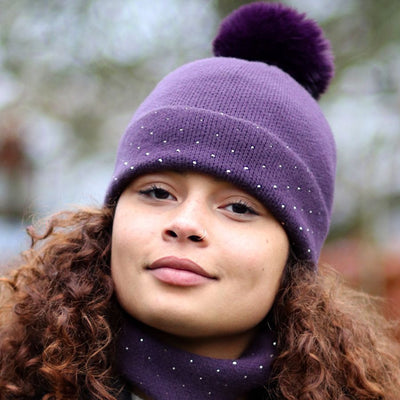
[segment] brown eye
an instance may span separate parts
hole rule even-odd
[[[162,200],[173,199],[173,196],[166,190],[156,186],[152,186],[151,188],[143,190],[140,190],[139,193],[145,196],[147,196],[154,199],[158,199]]]
[[[250,206],[245,203],[246,202],[241,201],[239,202],[233,203],[227,206],[226,208],[236,214],[251,214],[258,215],[256,211]]]

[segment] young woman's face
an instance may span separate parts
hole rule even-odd
[[[276,295],[288,254],[288,239],[282,227],[259,201],[250,195],[231,184],[207,175],[192,173],[160,172],[139,176],[121,195],[116,209],[112,239],[112,274],[120,304],[131,315],[142,322],[168,335],[180,337],[191,341],[222,338],[245,346],[252,336],[256,327],[268,313]]]

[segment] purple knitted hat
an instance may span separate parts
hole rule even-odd
[[[298,258],[316,263],[329,227],[333,197],[336,158],[334,141],[330,128],[315,99],[326,89],[333,74],[333,64],[329,44],[317,24],[294,10],[276,3],[257,2],[241,7],[225,19],[214,42],[214,52],[217,57],[199,60],[182,66],[165,77],[136,111],[119,145],[114,175],[107,192],[105,202],[113,207],[126,186],[138,175],[152,171],[167,170],[187,170],[208,173],[233,183],[258,198],[284,226],[295,254]]]

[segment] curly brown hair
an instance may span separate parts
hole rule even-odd
[[[98,209],[92,208],[57,214],[50,219],[43,233],[30,228],[29,233],[32,239],[31,249],[24,253],[22,265],[1,280],[0,337],[0,399],[96,399],[115,400],[122,386],[113,368],[115,352],[114,345],[120,322],[120,311],[115,297],[110,271],[110,251],[113,211],[107,208]],[[375,310],[371,298],[345,287],[333,271],[323,267],[317,272],[309,266],[291,261],[288,266],[272,312],[278,333],[278,349],[280,354],[274,362],[271,378],[267,385],[271,399],[302,400],[398,400],[400,396],[400,348],[395,339],[395,328]]]
[[[320,266],[318,272],[303,263],[289,265],[273,311],[278,334],[279,355],[273,365],[272,378],[269,384],[271,393],[277,394],[277,398],[292,400],[400,400],[400,345],[396,339],[398,331],[398,325],[385,319],[382,315],[383,301],[350,288],[334,270],[327,266]]]
[[[97,399],[116,400],[113,394],[112,363],[114,330],[116,314],[112,282],[110,274],[110,250],[112,223],[112,211],[108,209],[84,209],[76,211],[57,214],[51,218],[44,232],[40,234],[32,228],[28,232],[32,239],[31,249],[23,254],[23,264],[7,278],[2,279],[2,298],[0,320],[0,399]]]

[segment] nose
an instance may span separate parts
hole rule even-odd
[[[197,202],[193,202],[187,201],[177,206],[168,217],[169,219],[163,231],[162,235],[164,240],[186,242],[184,241],[207,243],[208,235],[205,225],[205,212],[203,207],[199,206]]]
[[[178,229],[175,228],[174,230],[170,229],[165,232],[165,236],[168,238],[187,239],[194,242],[199,242],[204,241],[207,235],[205,228],[201,234],[196,234],[198,233],[188,235]],[[181,233],[176,233],[179,232]]]

